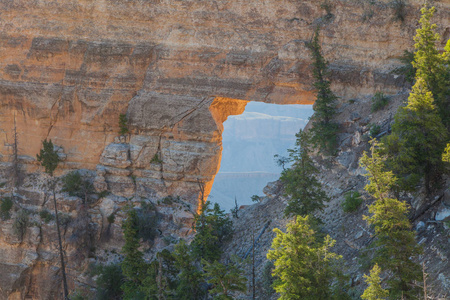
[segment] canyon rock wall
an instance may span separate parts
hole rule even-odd
[[[309,104],[314,101],[314,92],[311,86],[311,57],[307,46],[317,25],[322,25],[321,40],[325,57],[329,59],[334,91],[343,98],[359,97],[381,89],[386,93],[396,93],[404,87],[404,78],[390,72],[399,65],[398,58],[406,48],[411,50],[421,1],[408,1],[405,22],[394,21],[394,11],[388,1],[333,1],[330,13],[321,8],[320,1],[276,0],[153,0],[105,1],[72,0],[44,1],[10,0],[0,2],[0,154],[2,167],[7,167],[13,139],[12,134],[15,122],[17,127],[21,164],[29,172],[38,176],[26,179],[26,185],[21,188],[16,205],[37,212],[44,208],[52,209],[43,192],[40,170],[35,158],[44,139],[50,139],[64,150],[65,159],[57,170],[57,176],[74,169],[85,169],[99,191],[107,190],[113,193],[93,204],[89,211],[97,257],[106,257],[99,252],[121,249],[120,221],[122,217],[119,212],[116,224],[106,224],[106,216],[119,210],[130,199],[156,199],[169,195],[180,196],[192,209],[175,213],[173,208],[161,206],[161,213],[167,217],[167,230],[174,234],[188,231],[189,219],[197,204],[200,182],[207,194],[220,165],[222,124],[229,115],[242,113],[248,100],[282,104],[300,103]],[[0,240],[0,299],[54,299],[59,292],[54,289],[60,275],[56,253],[55,233],[35,216],[23,240],[15,239],[11,220],[2,222]],[[69,243],[66,250],[69,260],[78,262],[70,266],[72,282],[83,282],[81,273],[88,260],[87,256],[75,259],[78,245]],[[450,34],[450,2],[440,0],[434,22],[440,24],[439,31],[447,40]],[[74,199],[60,193],[58,200],[62,211],[79,220],[79,209]],[[119,137],[119,114],[127,114],[129,134]],[[66,240],[70,240],[77,228],[71,225],[65,233]],[[105,227],[112,228],[112,241],[103,239]]]
[[[131,182],[129,176],[138,178],[137,190],[150,190],[159,195],[170,194],[184,195],[195,202],[199,180],[209,185],[218,169],[221,150],[221,124],[210,111],[211,103],[218,97],[275,103],[311,103],[315,97],[311,87],[311,58],[307,46],[317,25],[322,25],[321,41],[334,78],[334,89],[340,96],[351,97],[382,89],[386,92],[394,92],[403,86],[403,78],[390,73],[403,51],[411,47],[420,1],[412,1],[406,8],[407,17],[404,23],[393,21],[393,10],[388,3],[380,2],[370,5],[362,1],[334,1],[328,16],[317,1],[208,1],[91,1],[73,0],[32,2],[16,0],[1,2],[0,72],[1,136],[5,142],[0,149],[4,161],[8,153],[14,115],[17,123],[24,161],[32,164],[44,138],[50,138],[66,152],[67,159],[61,169],[94,169],[100,164],[100,174],[111,189],[120,190]],[[449,36],[448,3],[436,3],[440,7],[434,21],[446,25],[440,28],[443,35]],[[131,133],[126,140],[118,140],[118,117],[127,112]],[[160,156],[161,165],[149,163],[156,154]],[[369,8],[374,12],[370,19],[362,21]],[[113,162],[122,150],[130,154]],[[136,191],[129,189],[124,195],[129,196]],[[125,143],[130,146],[109,145]],[[224,106],[226,113],[234,113]]]

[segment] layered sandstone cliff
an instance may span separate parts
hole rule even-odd
[[[314,95],[311,85],[311,59],[307,45],[317,24],[322,26],[321,40],[325,57],[329,60],[333,79],[333,90],[341,97],[356,97],[382,90],[386,93],[395,93],[404,87],[404,78],[390,73],[398,64],[397,58],[407,49],[411,49],[421,1],[408,1],[405,22],[394,21],[392,8],[387,1],[333,1],[330,15],[320,7],[320,1],[274,0],[167,0],[93,1],[81,0],[37,1],[15,0],[0,2],[0,139],[0,158],[6,168],[11,149],[13,120],[16,120],[22,166],[37,177],[28,178],[21,190],[18,204],[33,211],[51,207],[43,192],[41,172],[35,159],[43,139],[48,138],[63,149],[66,158],[58,169],[58,176],[72,169],[86,169],[98,189],[113,192],[108,198],[101,199],[90,208],[90,223],[97,249],[107,250],[120,249],[120,214],[116,225],[116,241],[106,243],[102,236],[108,214],[118,210],[130,199],[157,199],[168,195],[181,196],[184,205],[192,205],[185,215],[173,212],[174,208],[161,207],[170,222],[186,231],[199,195],[199,182],[204,184],[207,192],[220,165],[222,124],[229,115],[242,113],[248,100],[272,103],[313,103]],[[36,216],[34,222],[28,230],[23,241],[16,240],[11,229],[12,221],[2,222],[0,240],[0,265],[4,275],[0,275],[0,298],[23,299],[50,299],[55,298],[59,273],[53,227],[40,224]],[[438,30],[447,40],[450,34],[450,2],[440,0],[434,21],[441,25]],[[61,193],[59,200],[62,210],[77,220],[77,201]],[[120,114],[127,114],[130,134],[119,137],[118,119]],[[71,268],[73,281],[81,282],[81,267],[86,265],[87,258],[81,258]],[[76,254],[77,243],[66,249],[69,257]],[[69,240],[75,227],[71,225],[64,236]],[[373,17],[363,19],[371,9]],[[104,257],[98,250],[95,256]],[[168,224],[169,232],[176,232]]]

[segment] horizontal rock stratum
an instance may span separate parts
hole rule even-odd
[[[95,247],[107,247],[100,237],[106,217],[117,210],[118,202],[126,197],[159,198],[170,195],[179,196],[196,207],[202,183],[207,194],[220,165],[223,123],[229,115],[242,113],[248,100],[282,104],[312,104],[315,96],[312,86],[311,56],[307,46],[317,25],[321,27],[321,41],[324,55],[329,62],[334,92],[344,98],[358,97],[378,91],[396,93],[405,87],[404,78],[390,72],[400,65],[398,59],[405,50],[411,50],[422,0],[409,0],[405,10],[406,18],[404,22],[397,21],[389,1],[331,1],[330,12],[325,11],[318,0],[43,0],[0,0],[0,159],[3,167],[7,166],[13,138],[14,118],[17,126],[21,162],[29,172],[41,172],[35,158],[45,138],[50,139],[64,151],[65,159],[58,168],[58,176],[72,169],[90,169],[97,189],[112,191],[112,196],[93,208],[92,224],[99,232]],[[13,237],[11,220],[0,231],[0,265],[0,298],[21,299],[54,299],[58,293],[59,267],[53,226],[32,227],[22,243]],[[450,35],[450,1],[435,2],[438,9],[432,22],[439,24],[439,31],[446,41]],[[38,210],[46,204],[41,190],[25,196],[23,205]],[[130,134],[119,136],[119,117],[122,113],[127,115]],[[75,200],[60,199],[63,212],[76,213]],[[80,267],[87,259],[70,266],[71,278],[79,278]],[[120,249],[120,239],[109,243],[108,249]],[[79,246],[75,243],[67,247],[68,257]],[[189,215],[172,215],[188,224]]]
[[[311,58],[307,47],[316,26],[321,25],[324,54],[331,64],[335,90],[340,96],[351,97],[382,89],[386,92],[395,92],[403,85],[403,78],[390,74],[402,52],[411,47],[420,1],[413,1],[407,8],[407,20],[403,23],[393,21],[393,11],[387,3],[379,2],[369,8],[375,11],[370,21],[362,22],[368,6],[354,1],[335,1],[328,16],[317,1],[272,0],[197,1],[83,1],[79,0],[35,1],[16,0],[0,2],[2,33],[0,37],[0,91],[2,140],[1,153],[8,154],[14,114],[17,122],[22,154],[28,163],[32,163],[43,139],[50,138],[65,151],[67,158],[62,167],[66,169],[83,168],[94,169],[100,164],[106,164],[105,180],[115,191],[132,182],[127,177],[136,176],[139,193],[174,194],[195,198],[199,180],[209,185],[220,164],[222,122],[227,114],[242,113],[243,107],[221,105],[223,117],[217,118],[218,112],[210,113],[211,104],[216,97],[275,103],[310,103],[315,99],[311,85]],[[111,157],[121,146],[110,145],[118,135],[118,117],[125,112],[129,119],[130,136],[116,143],[128,143],[127,157]],[[449,24],[448,4],[441,3],[435,21],[440,24]],[[163,163],[149,163],[156,153]],[[136,191],[129,189],[123,194],[128,197]],[[127,176],[117,169],[130,169]],[[444,27],[443,34],[449,36],[449,28]]]

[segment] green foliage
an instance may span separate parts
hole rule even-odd
[[[308,217],[297,216],[296,220],[287,224],[287,231],[284,233],[275,227],[274,232],[277,234],[272,243],[273,250],[269,250],[267,258],[274,261],[275,268],[272,274],[276,277],[274,284],[274,289],[280,296],[280,300],[302,299],[307,300],[328,299],[332,299],[331,283],[336,276],[336,271],[333,267],[342,257],[330,251],[335,243],[328,235],[322,242],[316,241],[315,232],[310,228]]]
[[[42,209],[39,213],[41,219],[46,223],[47,223],[51,222],[54,218],[54,216],[46,209]]]
[[[5,220],[8,220],[10,217],[10,212],[13,206],[13,202],[11,198],[9,197],[5,197],[0,200],[0,217]]]
[[[109,224],[113,224],[115,221],[115,215],[116,214],[112,213],[107,217],[107,220]]]
[[[147,273],[143,283],[142,289],[143,295],[147,295],[144,299],[154,300],[163,299],[173,299],[178,282],[176,276],[178,272],[177,268],[175,266],[175,257],[166,249],[156,254],[156,259],[151,262],[147,269]]]
[[[104,198],[105,197],[109,194],[109,191],[105,190],[104,191],[98,192],[97,195],[99,198],[100,199]]]
[[[155,154],[152,158],[150,162],[150,163],[159,164],[160,164],[164,161],[162,161],[157,153],[155,153]]]
[[[389,296],[389,292],[381,287],[381,281],[380,276],[381,270],[378,265],[379,264],[375,264],[373,268],[372,268],[370,272],[370,276],[364,275],[365,280],[368,285],[368,286],[361,297],[361,299],[366,300],[381,300],[385,299]]]
[[[61,226],[66,227],[72,220],[71,216],[69,214],[65,213],[58,212],[58,219]]]
[[[393,69],[393,74],[404,75],[406,80],[407,81],[412,84],[414,82],[416,73],[416,69],[413,65],[413,64],[415,53],[410,51],[405,50],[404,53],[399,59],[403,66],[399,67],[394,70]]]
[[[213,299],[224,300],[229,299],[231,300],[235,298],[230,295],[236,291],[245,292],[247,279],[243,276],[243,272],[238,266],[236,262],[231,262],[227,264],[223,264],[217,261],[211,263],[203,259],[202,264],[204,265],[205,277],[208,278],[207,282],[212,285],[212,287],[209,292],[211,295],[215,295]]]
[[[369,9],[365,9],[363,15],[361,19],[363,23],[364,22],[369,21],[374,15],[374,10],[371,8],[367,8]]]
[[[40,151],[40,154],[37,154],[37,161],[41,163],[41,165],[45,168],[45,172],[51,176],[53,176],[53,172],[57,167],[59,161],[59,157],[57,153],[54,149],[54,145],[50,139],[48,142],[46,138],[42,143],[43,143],[43,147]]]
[[[97,300],[118,300],[122,299],[123,291],[122,293],[121,286],[124,282],[124,278],[120,264],[112,264],[98,267],[96,271],[96,275],[98,275],[96,280],[97,290]]]
[[[21,208],[17,214],[15,219],[13,223],[13,230],[15,234],[16,234],[20,241],[22,241],[25,235],[27,229],[29,225],[29,214],[26,210],[22,209]]]
[[[274,157],[275,161],[277,165],[277,166],[282,167],[282,168],[284,171],[286,166],[290,161],[291,160],[287,157],[282,156],[277,154],[275,154]]]
[[[143,239],[145,241],[153,241],[157,234],[157,226],[159,222],[159,216],[154,205],[150,202],[141,202],[141,208],[136,210],[137,217],[137,221],[136,226],[138,237]]]
[[[365,188],[375,199],[375,202],[369,206],[369,210],[370,216],[363,216],[369,225],[373,226],[377,237],[375,244],[375,256],[373,261],[378,264],[384,271],[390,271],[392,275],[388,282],[390,289],[390,294],[392,298],[396,299],[402,294],[408,299],[418,292],[414,290],[412,283],[420,278],[420,267],[413,260],[421,251],[415,240],[415,234],[411,229],[411,225],[407,216],[408,208],[406,203],[390,197],[392,187],[395,186],[397,179],[391,171],[385,171],[385,157],[381,156],[378,149],[379,145],[374,139],[371,146],[371,157],[364,153],[360,163],[367,171],[366,175],[370,181]]]
[[[143,253],[139,249],[138,222],[138,215],[136,210],[132,207],[128,207],[127,214],[127,219],[123,222],[122,226],[125,242],[124,246],[122,248],[122,253],[124,256],[121,266],[122,272],[125,280],[121,286],[121,290],[123,291],[123,299],[134,299],[142,294],[142,288],[146,273],[146,266],[143,257]]]
[[[311,118],[313,122],[313,126],[310,131],[312,132],[312,137],[311,141],[314,146],[318,147],[320,152],[327,155],[334,155],[336,152],[337,143],[336,134],[339,128],[337,123],[331,122],[336,112],[336,102],[337,98],[330,89],[331,82],[327,78],[328,75],[327,70],[327,63],[321,53],[321,48],[319,42],[319,28],[317,28],[315,32],[313,40],[309,45],[313,58],[313,68],[314,86],[317,91],[317,98],[313,106],[314,114]]]
[[[88,300],[88,298],[84,296],[82,292],[78,290],[75,291],[69,295],[69,299],[72,300]]]
[[[174,201],[172,196],[166,196],[168,197],[164,197],[161,201],[163,204],[168,205],[172,205]]]
[[[333,6],[330,1],[331,0],[325,0],[321,3],[320,7],[326,11],[326,14],[325,19],[331,19],[333,16],[332,12]]]
[[[274,269],[274,265],[272,261],[267,261],[265,265],[264,266],[262,274],[262,287],[264,295],[268,300],[275,292],[273,288],[273,284],[275,279],[272,275]]]
[[[287,169],[282,172],[280,179],[284,184],[286,194],[291,197],[285,210],[285,215],[288,216],[298,215],[305,216],[318,210],[322,210],[325,206],[324,202],[329,201],[329,199],[325,192],[324,192],[320,183],[315,177],[318,171],[309,155],[310,147],[309,143],[310,137],[308,133],[301,130],[296,135],[297,139],[294,149],[288,149],[290,157],[294,163],[290,169]]]
[[[194,223],[194,228],[196,234],[191,244],[192,254],[198,259],[204,259],[207,261],[211,262],[219,259],[222,253],[220,246],[232,236],[232,222],[216,202],[213,209],[210,208],[211,203],[207,201],[202,208],[201,213],[195,216]]]
[[[261,197],[257,195],[252,195],[251,198],[252,202],[260,203],[259,202],[261,201]]]
[[[390,100],[388,96],[384,95],[384,93],[380,92],[376,92],[372,99],[372,104],[371,111],[374,112],[378,111],[384,108],[389,102],[389,100]]]
[[[205,291],[200,287],[203,282],[203,274],[195,265],[195,259],[190,250],[188,246],[183,239],[175,246],[174,254],[175,260],[175,267],[179,269],[180,273],[178,275],[179,281],[178,285],[176,289],[176,299],[183,300],[194,300],[201,299],[205,295]]]
[[[445,149],[443,154],[442,155],[442,160],[445,162],[450,163],[450,142],[448,145],[447,143],[446,149]]]
[[[374,138],[379,134],[381,133],[381,126],[377,124],[370,124],[369,136],[372,138]]]
[[[412,190],[418,182],[420,178],[424,177],[427,194],[431,194],[432,186],[438,182],[443,171],[443,167],[441,158],[448,136],[447,131],[442,123],[433,101],[432,93],[428,89],[424,80],[419,77],[416,82],[408,99],[408,105],[405,107],[401,107],[395,116],[395,122],[392,126],[392,134],[383,140],[384,148],[385,153],[389,153],[388,165],[398,176],[402,178],[398,185],[404,190]]]
[[[62,191],[67,193],[71,196],[75,196],[81,198],[85,201],[87,201],[89,195],[94,193],[94,187],[92,183],[88,180],[82,178],[81,174],[77,171],[72,171],[63,177],[62,181],[63,185]]]
[[[420,28],[417,29],[417,33],[414,38],[415,44],[415,53],[413,65],[417,70],[416,75],[416,80],[419,78],[423,79],[427,88],[431,92],[437,106],[440,117],[446,128],[450,130],[450,86],[448,83],[450,80],[450,41],[449,39],[442,55],[437,46],[441,38],[435,31],[438,26],[430,23],[435,11],[435,7],[427,8],[428,4],[426,2],[421,11],[422,15],[420,21]]]
[[[128,124],[128,120],[126,114],[120,114],[119,117],[119,133],[120,135],[124,135],[129,133]]]
[[[348,213],[356,211],[359,208],[363,201],[358,191],[354,192],[350,191],[345,194],[345,199],[341,205],[344,212]]]
[[[406,15],[406,4],[404,0],[394,0],[390,3],[393,10],[394,17],[392,18],[396,21],[404,22]]]

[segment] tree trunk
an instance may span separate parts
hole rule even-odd
[[[53,182],[52,185],[53,198],[54,202],[54,207],[56,220],[57,232],[58,236],[59,248],[61,263],[61,267],[63,279],[64,293],[64,298],[65,300],[69,300],[68,294],[69,296],[68,289],[66,276],[65,267],[64,256],[62,244],[62,240],[61,236],[59,219],[57,207],[56,197],[55,186],[56,182]]]

